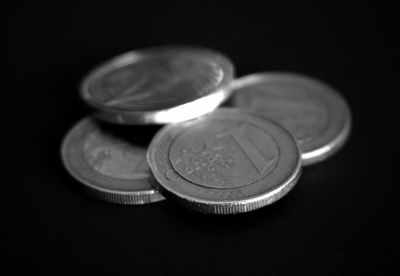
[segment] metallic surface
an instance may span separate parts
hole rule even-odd
[[[150,171],[146,159],[146,154],[147,150],[142,146],[133,144],[115,137],[101,128],[99,123],[95,120],[89,117],[80,121],[72,128],[63,141],[61,152],[64,165],[70,174],[80,182],[88,193],[97,198],[110,202],[122,204],[143,204],[163,200],[164,198],[159,192],[155,190],[151,184]]]
[[[230,60],[221,54],[208,49],[184,47],[159,47],[125,53],[114,58],[95,69],[84,79],[81,85],[81,96],[89,104],[101,112],[97,115],[103,119],[111,122],[123,124],[159,124],[179,122],[197,117],[212,111],[220,105],[230,94],[230,90],[226,89],[227,84],[234,78],[234,67]]]
[[[289,130],[295,137],[302,153],[303,165],[309,165],[326,159],[342,147],[348,138],[351,127],[351,115],[350,110],[346,102],[335,89],[317,80],[302,75],[289,73],[260,73],[243,77],[233,81],[231,87],[233,91],[233,106],[257,113],[277,122]]]
[[[200,118],[177,124],[168,125],[161,129],[151,142],[147,156],[150,168],[162,193],[188,207],[201,212],[217,214],[231,214],[251,211],[272,203],[279,199],[291,190],[297,181],[301,170],[301,157],[293,136],[281,126],[269,120],[241,110],[221,108]]]

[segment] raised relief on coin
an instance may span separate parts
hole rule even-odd
[[[83,153],[85,158],[94,170],[103,175],[119,179],[134,180],[145,179],[149,177],[149,168],[145,159],[146,153],[145,149],[133,146],[125,142],[112,137],[111,135],[106,135],[102,134],[98,131],[89,134],[86,138],[83,144]]]
[[[285,128],[271,121],[251,113],[236,109],[221,108],[214,112],[194,120],[166,126],[158,132],[151,142],[147,156],[149,165],[162,191],[172,199],[188,207],[201,212],[217,214],[229,214],[246,212],[260,208],[279,199],[290,191],[297,181],[301,170],[301,159],[297,145],[293,137]]]
[[[278,122],[290,131],[296,137],[299,144],[307,143],[320,135],[324,130],[328,122],[328,114],[327,105],[320,99],[310,94],[304,87],[300,87],[289,82],[284,84],[276,83],[268,83],[267,86],[262,82],[244,88],[246,93],[242,95],[244,104],[254,111],[267,117],[268,118]],[[240,93],[240,89],[237,91]]]
[[[266,133],[258,127],[250,123],[240,123],[227,119],[222,121],[207,122],[207,129],[201,124],[195,126],[179,135],[172,144],[170,152],[170,160],[177,173],[187,180],[195,184],[207,187],[219,189],[228,189],[241,187],[249,185],[259,180],[269,174],[274,168],[279,157],[279,150],[275,141]]]
[[[82,120],[75,125],[64,138],[61,151],[63,163],[65,167],[72,176],[79,181],[86,192],[91,195],[99,199],[114,203],[123,204],[142,204],[159,201],[165,198],[153,187],[150,176],[150,170],[146,158],[147,149],[143,145],[136,137],[128,137],[126,130],[114,128],[109,125],[105,125],[90,117]]]
[[[231,61],[223,55],[212,50],[194,47],[167,46],[131,51],[115,57],[107,62],[96,68],[83,79],[80,89],[81,96],[88,104],[100,111],[96,116],[106,121],[118,124],[131,125],[140,125],[174,123],[185,121],[201,116],[214,110],[230,95],[231,90],[227,89],[227,85],[231,82],[234,76],[234,67]]]
[[[92,96],[97,100],[108,106],[121,107],[125,107],[140,106],[141,109],[150,108],[163,108],[170,105],[175,102],[194,95],[201,96],[208,88],[217,86],[222,79],[222,71],[217,65],[205,60],[200,60],[194,56],[184,53],[176,54],[173,58],[167,57],[147,58],[125,66],[109,71],[96,81],[91,83],[90,91],[93,91]],[[187,93],[191,91],[196,93]]]

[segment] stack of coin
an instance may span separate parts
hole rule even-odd
[[[188,47],[159,47],[130,52],[119,56],[94,69],[84,80],[81,87],[81,96],[90,105],[96,109],[96,113],[77,123],[67,135],[62,144],[62,159],[66,168],[82,185],[89,194],[109,202],[124,204],[142,204],[163,200],[165,197],[194,210],[214,214],[234,214],[254,210],[272,203],[284,196],[294,187],[300,176],[302,166],[313,164],[329,157],[344,145],[350,132],[351,122],[350,110],[344,99],[334,89],[319,81],[302,75],[289,73],[261,73],[234,79],[234,67],[231,61],[221,53],[208,49]],[[147,125],[164,125],[153,137],[143,137],[141,129]],[[230,107],[217,108],[230,97],[232,103]]]

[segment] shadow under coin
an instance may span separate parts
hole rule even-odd
[[[123,141],[129,144],[139,147],[145,148],[147,149],[152,139],[157,132],[162,126],[158,125],[121,125],[105,122],[95,119],[96,124],[99,128],[101,132],[107,134],[111,135],[115,138]]]

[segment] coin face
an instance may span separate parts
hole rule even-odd
[[[191,208],[202,212],[218,214],[228,214],[245,212],[253,210],[274,202],[286,194],[295,184],[300,174],[301,166],[300,154],[295,141],[289,132],[276,123],[237,109],[228,109],[222,108],[200,118],[185,122],[166,126],[160,130],[150,144],[147,158],[155,179],[162,190],[166,195]]]
[[[71,175],[83,184],[85,189],[90,194],[100,199],[115,203],[126,204],[141,204],[158,201],[164,199],[159,192],[155,190],[151,184],[150,171],[146,158],[147,149],[141,145],[136,145],[114,136],[102,128],[99,122],[91,118],[86,118],[74,126],[64,139],[62,147],[62,157],[64,165]]]
[[[129,124],[168,123],[190,119],[204,114],[211,111],[221,104],[229,95],[229,90],[224,88],[233,78],[233,65],[226,57],[214,51],[197,48],[171,47],[160,47],[125,53],[98,67],[85,78],[81,87],[81,94],[85,101],[101,111],[99,115],[108,120],[113,122]]]
[[[303,165],[312,164],[325,159],[338,150],[345,142],[350,133],[351,123],[351,117],[349,108],[346,102],[334,89],[319,81],[301,75],[285,73],[263,73],[246,76],[235,80],[231,86],[234,94],[232,103],[236,107],[255,112],[277,122],[289,130],[295,137],[302,153]]]

